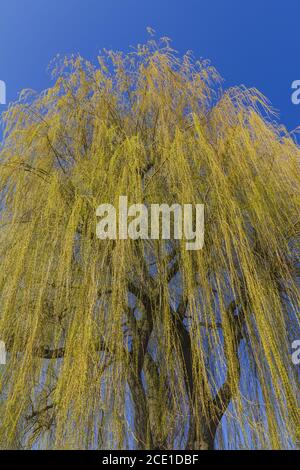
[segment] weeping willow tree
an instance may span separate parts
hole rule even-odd
[[[7,349],[7,363],[1,372],[0,441],[1,448],[97,449],[102,448],[177,449],[295,448],[299,443],[300,418],[298,372],[291,362],[291,343],[299,334],[299,254],[300,150],[290,135],[279,125],[266,99],[256,90],[237,87],[222,91],[220,76],[207,61],[195,62],[189,53],[180,58],[171,48],[168,39],[152,40],[128,54],[104,51],[96,65],[77,56],[57,58],[53,66],[54,85],[39,95],[27,90],[5,113],[3,139],[0,156],[1,214],[0,336]],[[203,250],[187,251],[184,240],[98,239],[96,209],[103,202],[117,207],[120,195],[127,195],[129,204],[205,204],[205,238]]]

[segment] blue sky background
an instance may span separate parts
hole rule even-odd
[[[129,46],[147,40],[146,26],[153,26],[159,36],[170,36],[173,40],[173,47],[182,53],[189,49],[193,50],[196,57],[208,58],[226,80],[224,86],[243,84],[256,87],[269,97],[273,105],[280,113],[280,120],[291,130],[300,125],[300,107],[291,103],[291,82],[300,78],[299,56],[300,0],[124,0],[0,0],[0,79],[7,83],[7,102],[16,100],[20,91],[25,88],[41,90],[50,86],[52,81],[46,67],[56,54],[78,52],[90,59],[95,59],[102,47],[126,50]],[[0,105],[0,113],[5,108]]]

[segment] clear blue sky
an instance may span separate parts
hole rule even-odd
[[[151,25],[161,37],[165,35],[173,38],[173,47],[182,53],[189,49],[193,50],[196,57],[209,58],[226,80],[224,86],[242,84],[259,88],[280,112],[280,120],[291,130],[300,125],[300,107],[291,103],[291,82],[300,78],[299,53],[300,31],[300,0],[86,0],[0,0],[0,79],[7,83],[7,101],[15,100],[23,88],[43,89],[52,84],[46,67],[57,53],[78,52],[90,59],[95,59],[99,50],[104,47],[127,50],[129,46],[147,40],[146,27]]]

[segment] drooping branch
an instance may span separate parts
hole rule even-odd
[[[49,360],[54,359],[60,359],[65,357],[66,351],[65,347],[56,348],[52,349],[50,347],[46,346],[40,346],[38,347],[33,349],[32,354],[35,357],[41,358]],[[98,352],[104,352],[110,354],[112,354],[106,342],[103,337],[102,339],[98,340],[97,344],[95,345],[97,353]],[[12,351],[12,345],[11,345],[6,348],[8,352]],[[23,351],[19,351],[17,352],[21,352]]]
[[[143,369],[145,357],[153,327],[152,304],[151,299],[144,290],[136,286],[133,282],[129,282],[129,289],[142,303],[142,319],[136,320],[133,311],[129,309],[131,312],[130,322],[132,326],[132,349],[130,355],[130,371],[128,380],[134,406],[134,424],[135,438],[137,443],[137,447],[141,449],[152,448],[153,443],[150,425],[148,402],[141,375]]]
[[[231,367],[229,359],[228,346],[225,340],[225,356],[227,359],[227,372],[225,380],[222,386],[217,393],[213,401],[213,411],[214,415],[213,422],[213,428],[215,432],[218,426],[218,425],[230,402],[235,396],[238,390],[237,385],[239,381],[241,370],[239,355],[239,351],[238,353],[240,343],[244,336],[245,320],[245,310],[246,306],[244,305],[238,315],[234,315],[235,311],[239,308],[239,304],[235,301],[232,301],[228,307],[228,318],[230,322],[232,334],[231,339],[231,356],[233,353],[234,361],[233,368]]]

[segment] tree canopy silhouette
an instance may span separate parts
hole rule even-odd
[[[0,337],[7,347],[7,364],[1,374],[0,447],[84,448],[197,449],[226,448],[296,448],[300,430],[298,373],[291,361],[291,343],[299,333],[299,207],[300,195],[299,148],[284,127],[279,125],[266,99],[255,89],[236,87],[223,91],[218,73],[207,61],[195,61],[189,53],[180,58],[165,37],[159,41],[151,39],[128,54],[104,51],[96,66],[78,56],[56,59],[53,65],[54,85],[40,94],[26,90],[4,115],[4,138],[0,151],[1,217],[0,242]],[[187,251],[183,240],[99,240],[96,236],[96,207],[103,202],[117,205],[120,195],[127,195],[129,203],[205,204],[205,236],[203,250]]]

